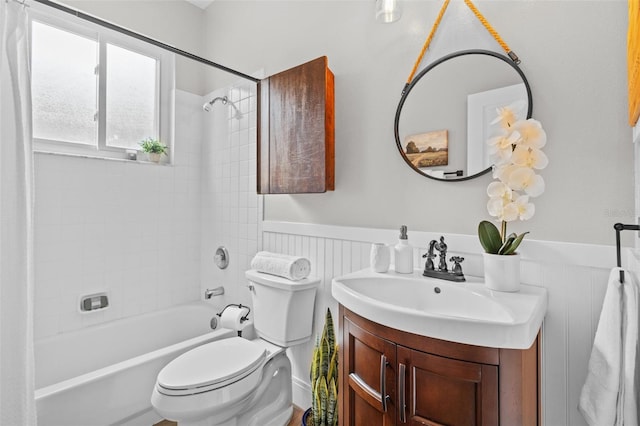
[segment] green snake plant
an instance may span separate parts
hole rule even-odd
[[[317,336],[313,354],[310,377],[312,392],[312,400],[311,417],[314,426],[333,426],[338,424],[338,347],[335,336],[334,327],[331,311],[327,309],[323,331],[321,336]]]

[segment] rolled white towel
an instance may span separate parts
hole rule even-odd
[[[311,269],[310,261],[304,257],[292,256],[264,251],[257,253],[251,262],[251,268],[260,272],[278,276],[297,281],[305,278],[309,276]]]

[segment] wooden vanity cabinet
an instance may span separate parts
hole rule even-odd
[[[341,369],[340,378],[340,424],[344,426],[410,425],[449,426],[483,425],[530,426],[539,425],[539,370],[538,337],[530,349],[524,350],[499,349],[467,345],[430,338],[392,329],[368,320],[340,306]]]
[[[343,347],[340,353],[342,357],[340,364],[342,368],[339,380],[339,388],[342,395],[339,419],[343,425],[353,425],[388,426],[396,424],[396,346],[393,342],[383,339],[351,322],[349,318],[343,317],[341,309],[341,330],[343,330]],[[383,401],[383,395],[388,396]]]

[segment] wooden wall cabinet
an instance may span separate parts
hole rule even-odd
[[[539,425],[539,368],[538,337],[530,349],[514,350],[479,347],[434,339],[392,329],[370,321],[340,306],[340,329],[342,345],[340,364],[340,424],[344,426],[388,426],[395,425],[458,426],[475,425],[500,426]]]
[[[258,109],[258,150],[257,191],[261,194],[321,193],[334,189],[334,75],[328,67],[327,57],[321,57],[312,61],[263,79],[259,84]]]

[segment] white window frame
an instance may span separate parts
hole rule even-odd
[[[106,145],[106,67],[107,43],[157,60],[156,77],[158,103],[155,115],[155,120],[159,133],[159,139],[169,147],[169,163],[173,162],[174,140],[175,59],[175,54],[159,47],[152,45],[101,26],[44,6],[33,3],[29,19],[31,32],[31,22],[35,21],[71,33],[94,40],[98,43],[97,74],[97,87],[98,93],[96,110],[97,118],[97,146],[64,141],[37,138],[33,139],[34,151],[58,154],[80,155],[90,157],[118,159],[127,159],[127,149]]]

